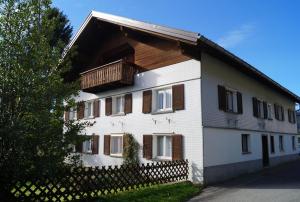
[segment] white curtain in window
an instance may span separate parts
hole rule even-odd
[[[122,152],[122,144],[123,144],[122,140],[122,136],[112,136],[111,139],[111,153],[114,154],[121,154]]]

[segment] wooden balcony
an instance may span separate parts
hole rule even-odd
[[[91,93],[95,93],[101,91],[107,90],[124,86],[134,85],[134,75],[137,71],[136,65],[128,63],[122,60],[119,60],[96,68],[81,73],[81,87],[82,91]]]

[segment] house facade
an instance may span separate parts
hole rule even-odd
[[[76,47],[78,53],[72,64],[72,69],[66,77],[67,81],[80,79],[81,89],[79,96],[75,97],[78,107],[65,112],[65,120],[89,121],[94,124],[85,130],[83,135],[93,136],[90,140],[76,146],[76,151],[80,153],[85,166],[96,166],[119,165],[124,161],[122,157],[126,134],[131,134],[139,144],[139,156],[142,163],[173,160],[188,159],[190,164],[190,180],[195,182],[214,183],[245,173],[251,172],[297,158],[296,138],[297,130],[295,111],[295,104],[300,102],[299,97],[278,84],[256,69],[204,37],[196,33],[178,30],[97,12],[92,12],[88,17],[68,47]]]

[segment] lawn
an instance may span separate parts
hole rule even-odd
[[[193,184],[189,182],[184,182],[180,183],[163,185],[158,185],[140,189],[138,190],[124,192],[114,195],[110,195],[102,197],[93,202],[122,202],[126,201],[143,202],[179,202],[186,201],[201,192],[201,187]]]

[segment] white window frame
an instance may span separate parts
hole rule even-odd
[[[173,93],[172,86],[167,87],[155,89],[153,91],[153,98],[152,102],[153,104],[152,108],[154,113],[157,112],[157,113],[164,112],[169,112],[173,111]],[[161,109],[158,108],[159,104],[159,95],[158,95],[162,90],[164,94],[163,104],[163,108]],[[166,91],[169,91],[171,95],[170,98],[170,106],[168,109],[166,106],[167,101],[166,100]]]
[[[87,119],[94,118],[94,113],[93,115],[94,107],[94,102],[92,101],[86,101],[85,103],[84,118]],[[88,115],[88,107],[90,103],[91,105],[90,104],[91,108],[91,113],[92,114]]]
[[[233,89],[234,88],[225,87],[226,93],[226,110],[227,112],[236,113],[238,112],[237,99],[237,90]],[[228,93],[232,94],[232,99],[231,104],[232,102],[232,107],[231,107],[232,109],[229,108],[228,95]]]
[[[172,144],[172,134],[154,134],[153,137],[153,155],[154,159],[161,160],[172,160],[172,149],[173,151]],[[158,156],[158,137],[163,137],[163,154],[162,156]],[[170,152],[170,156],[166,156],[167,150],[166,151],[167,145],[167,137],[171,138]]]
[[[116,96],[112,97],[112,115],[124,115],[125,113],[125,95],[118,95],[120,96]],[[123,110],[120,110],[120,112],[117,112],[117,99],[121,99],[121,104],[123,104],[119,107]]]
[[[111,134],[110,139],[110,156],[122,157],[123,155],[123,148],[124,150],[123,145],[124,137],[123,139],[124,134]],[[121,137],[121,141],[122,140],[120,147],[121,145],[120,151],[122,152],[118,153],[112,153],[112,139],[116,137]]]
[[[91,139],[84,141],[83,144],[83,153],[92,153],[92,139]],[[89,144],[88,148],[87,149],[87,144]]]
[[[71,107],[69,111],[69,120],[77,120],[77,110],[75,108]]]
[[[258,113],[258,117],[263,119],[264,117],[264,103],[263,105],[264,101],[261,99],[257,99]]]
[[[267,104],[267,118],[270,120],[274,119],[273,118],[272,108],[272,104],[268,103]]]
[[[251,152],[251,138],[250,134],[241,134],[241,144],[242,154],[250,154]],[[247,140],[246,144],[247,142],[247,151],[243,151],[243,136],[246,136],[246,142]]]

